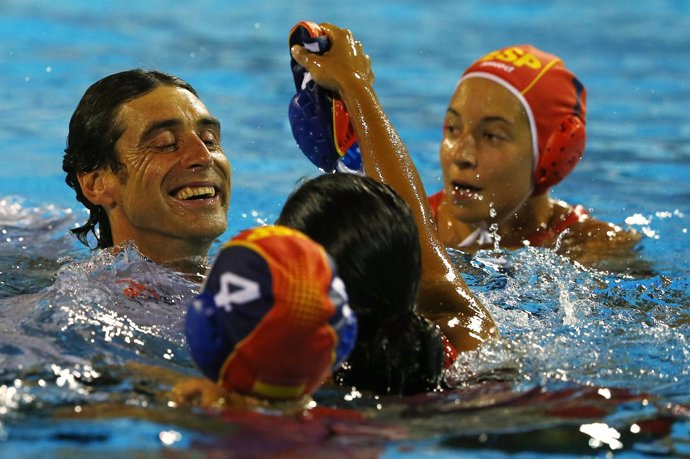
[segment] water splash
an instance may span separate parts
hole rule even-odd
[[[520,382],[569,381],[581,384],[623,387],[668,396],[690,393],[690,330],[685,303],[690,297],[687,281],[671,280],[660,276],[643,279],[635,279],[585,268],[548,250],[528,247],[514,252],[500,252],[499,261],[494,263],[495,251],[483,251],[470,258],[451,252],[453,259],[467,275],[467,281],[489,309],[501,329],[501,338],[487,344],[479,351],[462,355],[448,374],[448,382],[453,386],[467,384],[483,378],[507,378]]]
[[[459,388],[438,394],[425,394],[418,406],[413,399],[381,398],[342,388],[323,389],[316,397],[318,404],[368,412],[375,419],[409,427],[417,438],[451,434],[442,443],[456,449],[466,441],[459,432],[469,432],[479,439],[497,435],[508,425],[524,438],[533,438],[527,431],[546,424],[564,426],[569,418],[549,418],[565,399],[587,414],[593,404],[601,415],[582,425],[596,425],[602,419],[609,428],[651,418],[677,419],[678,403],[688,403],[690,355],[687,307],[690,289],[687,280],[656,274],[638,278],[585,268],[546,249],[528,247],[511,253],[497,246],[473,255],[451,250],[451,256],[472,289],[487,306],[501,328],[502,337],[484,346],[479,352],[463,354],[446,376],[449,383]],[[116,406],[115,412],[140,424],[143,415],[169,420],[171,415],[166,395],[171,380],[130,367],[132,360],[170,369],[178,375],[194,371],[184,344],[181,327],[184,307],[198,287],[168,270],[147,261],[131,245],[116,255],[103,251],[82,262],[71,261],[79,256],[65,239],[64,258],[53,261],[50,286],[30,288],[34,292],[0,300],[0,438],[16,435],[17,429],[28,436],[40,418],[68,413],[87,417]],[[31,229],[47,208],[35,212],[15,206],[6,222],[14,235]],[[34,238],[38,245],[45,240],[45,250],[56,241],[61,241],[71,214],[56,212],[65,222]],[[84,425],[70,428],[87,441],[102,442],[110,438],[114,427],[108,423],[92,437]],[[655,403],[630,398],[617,387],[666,397]],[[164,428],[157,437],[163,442],[180,429]],[[119,428],[123,439],[132,432],[131,423]],[[597,391],[612,392],[611,406],[599,406],[609,400]],[[193,419],[196,426],[209,421],[205,416]],[[7,244],[17,250],[18,238]],[[620,441],[629,447],[631,440],[623,437]],[[186,414],[174,411],[175,420]],[[519,428],[511,423],[520,418]]]
[[[127,246],[115,256],[103,250],[86,262],[67,264],[60,268],[53,285],[36,294],[20,296],[0,301],[0,357],[3,363],[0,375],[47,362],[54,364],[86,364],[97,357],[109,364],[123,363],[133,358],[157,363],[173,361],[191,366],[185,346],[182,325],[186,305],[199,287],[176,274],[144,259],[133,246]]]
[[[27,293],[33,293],[52,283],[56,272],[61,265],[76,256],[80,256],[80,252],[74,241],[68,234],[69,227],[73,224],[74,216],[71,209],[64,209],[51,205],[40,207],[26,207],[21,197],[5,197],[0,199],[0,298]]]

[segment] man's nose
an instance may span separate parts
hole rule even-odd
[[[195,134],[190,134],[188,138],[186,147],[183,154],[183,163],[186,168],[198,168],[203,169],[210,168],[213,163],[213,157],[207,146],[199,136]]]

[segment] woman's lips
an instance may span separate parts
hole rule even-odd
[[[454,201],[463,201],[471,199],[479,199],[481,196],[481,188],[466,183],[458,182],[453,182],[452,184],[451,195]]]

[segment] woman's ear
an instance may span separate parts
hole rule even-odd
[[[113,172],[105,168],[101,168],[90,172],[79,173],[77,177],[84,196],[93,204],[102,206],[106,209],[114,206],[116,202],[116,197],[118,182],[117,178]]]

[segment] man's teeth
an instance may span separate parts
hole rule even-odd
[[[176,193],[174,197],[179,200],[185,200],[193,198],[210,198],[214,197],[216,193],[214,188],[209,186],[203,187],[187,187],[183,188]]]

